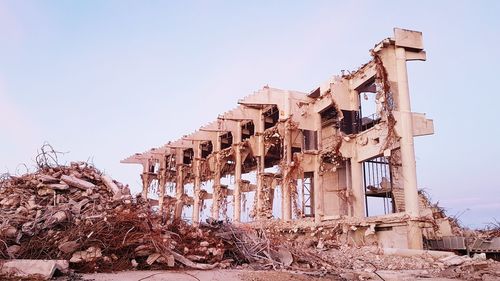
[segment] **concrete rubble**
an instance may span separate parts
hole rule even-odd
[[[204,223],[194,227],[179,221],[163,222],[158,214],[145,207],[144,202],[130,196],[127,186],[111,180],[118,189],[112,188],[102,180],[103,173],[83,161],[66,166],[44,167],[33,173],[20,176],[11,176],[0,181],[0,241],[0,255],[3,259],[1,272],[7,275],[26,276],[32,274],[38,278],[50,279],[57,270],[67,274],[68,267],[75,272],[105,272],[136,269],[144,270],[189,268],[202,269],[226,268],[287,271],[314,276],[335,276],[350,280],[376,280],[378,274],[391,274],[383,271],[417,270],[419,277],[477,278],[484,276],[500,277],[498,262],[487,260],[485,255],[477,255],[473,258],[445,252],[399,249],[384,249],[375,245],[350,245],[343,240],[348,238],[343,230],[348,223],[344,222],[335,225],[311,226],[307,223],[295,224],[276,221],[262,224],[234,224],[218,222]]]

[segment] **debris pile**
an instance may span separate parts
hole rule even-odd
[[[455,255],[447,252],[445,256],[423,251],[411,254],[390,253],[365,239],[362,247],[347,246],[345,234],[346,222],[312,227],[306,223],[294,222],[293,225],[276,222],[236,225],[215,221],[195,227],[182,221],[165,221],[140,197],[132,198],[128,186],[114,180],[86,162],[74,162],[67,166],[58,165],[55,158],[44,152],[37,159],[38,171],[20,176],[3,175],[0,179],[0,259],[9,261],[0,261],[0,270],[20,264],[30,264],[35,260],[49,260],[53,267],[61,262],[80,273],[117,271],[135,269],[161,269],[184,268],[204,269],[223,268],[250,268],[256,270],[283,270],[315,276],[333,275],[347,280],[376,279],[385,271],[418,270],[418,277],[438,277],[471,279],[500,278],[500,263],[488,260],[484,254],[472,257]],[[498,224],[493,224],[488,230],[488,235],[498,235]]]
[[[88,163],[80,162],[64,166],[42,166],[36,172],[18,176],[5,176],[0,181],[0,259],[26,259],[69,260],[71,268],[79,272],[110,271],[130,269],[168,268],[184,266],[201,269],[208,269],[224,263],[224,246],[221,239],[215,237],[210,229],[196,228],[181,222],[162,225],[160,218],[147,207],[145,203],[132,198],[129,188],[105,175]]]
[[[481,280],[481,276],[500,278],[500,263],[487,258],[484,254],[476,255],[472,258],[465,256],[460,256],[447,252],[383,249],[376,246],[364,246],[358,247],[348,246],[339,239],[341,230],[338,226],[330,229],[309,229],[303,228],[296,231],[287,231],[280,227],[268,225],[264,228],[245,226],[222,225],[217,232],[217,236],[222,237],[226,245],[226,250],[231,252],[240,263],[236,268],[250,268],[256,270],[285,270],[312,276],[335,276],[348,280],[381,280],[379,276],[391,272],[411,271],[412,276],[407,279],[439,277]]]

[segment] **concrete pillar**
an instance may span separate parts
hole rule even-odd
[[[145,160],[143,163],[143,172],[141,176],[143,185],[142,194],[143,199],[144,197],[145,202],[148,202],[148,192],[150,181],[149,171],[150,167],[150,162],[149,160]]]
[[[220,159],[220,136],[218,132],[217,135],[217,139],[215,145],[214,143],[215,161],[215,165],[213,189],[213,196],[211,214],[212,219],[217,220],[219,219],[219,211],[220,211],[218,202],[220,198],[221,194],[221,175],[220,168],[221,170]]]
[[[399,103],[398,109],[400,113],[400,125],[401,129],[400,136],[400,140],[402,168],[402,177],[404,185],[405,205],[405,210],[411,219],[415,219],[419,217],[418,195],[417,185],[415,153],[414,149],[412,120],[408,82],[407,74],[405,49],[401,47],[396,47],[396,64],[398,84],[398,97]],[[420,227],[418,227],[418,222],[411,220],[409,223],[408,241],[410,249],[422,249],[422,233]]]
[[[174,219],[179,220],[177,219],[181,219],[183,208],[182,195],[183,197],[184,191],[184,181],[182,157],[182,149],[177,148],[176,151],[176,201],[174,215]]]
[[[147,198],[148,194],[149,180],[149,175],[147,171],[145,171],[141,174],[142,184],[142,190],[141,195],[143,199],[144,199],[146,203],[148,202]]]
[[[194,153],[193,165],[194,181],[194,194],[193,212],[192,217],[193,225],[198,225],[200,221],[200,213],[201,207],[200,202],[201,202],[200,198],[201,188],[201,152],[200,141],[194,141],[194,149],[193,147]]]
[[[353,158],[350,158],[350,167],[351,183],[353,199],[352,206],[353,211],[351,215],[354,217],[361,218],[365,217],[365,207],[364,192],[363,177],[362,164]]]
[[[282,221],[291,221],[292,217],[291,198],[290,182],[288,181],[291,177],[290,172],[290,167],[292,160],[292,151],[291,147],[292,143],[291,136],[290,123],[289,125],[290,120],[285,122],[284,148],[284,153],[286,166],[284,170],[282,186]]]
[[[261,211],[263,208],[263,204],[262,200],[263,196],[263,181],[262,176],[264,172],[265,166],[265,147],[264,138],[263,134],[265,130],[265,120],[263,114],[264,112],[261,108],[259,111],[259,122],[260,123],[256,124],[257,130],[257,134],[258,138],[257,139],[258,153],[256,177],[256,181],[257,189],[255,195],[257,197],[256,216],[259,220],[262,216]]]
[[[320,166],[321,160],[319,154],[314,155],[314,167],[313,184],[314,192],[313,190],[314,202],[314,212],[315,222],[317,223],[321,222],[323,214],[323,204],[322,195],[323,191],[322,184],[322,179],[320,175]]]
[[[235,135],[233,135],[233,145],[235,153],[235,181],[233,193],[234,203],[233,222],[240,222],[241,218],[241,186],[242,162],[240,146],[241,142],[241,136],[242,132],[241,125],[241,121],[238,121]]]
[[[322,130],[321,121],[321,117],[319,113],[317,113],[313,116],[314,120],[314,126],[316,130],[317,134],[317,145],[318,151],[314,158],[314,171],[313,184],[314,206],[315,222],[317,223],[321,222],[324,213],[323,202],[323,186],[320,168],[321,168],[321,160],[320,153],[322,149],[322,139],[321,128]]]
[[[162,219],[163,219],[164,211],[164,199],[165,195],[166,175],[166,161],[164,156],[160,161],[160,168],[158,173],[159,183],[159,213]]]

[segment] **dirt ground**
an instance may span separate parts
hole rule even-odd
[[[264,281],[271,280],[276,281],[280,280],[295,281],[319,281],[342,280],[360,280],[351,276],[335,276],[331,275],[322,277],[315,277],[302,274],[295,274],[286,272],[268,271],[232,270],[211,270],[205,271],[186,270],[182,271],[130,271],[115,273],[109,273],[87,274],[83,275],[83,280],[91,281],[171,281],[225,281],[229,280],[242,281]],[[459,280],[457,279],[433,278],[418,278],[419,271],[384,271],[376,272],[385,280],[398,280],[402,281],[407,280],[445,281],[450,280]],[[362,279],[365,280],[376,280],[378,279]],[[383,280],[380,278],[377,280]]]

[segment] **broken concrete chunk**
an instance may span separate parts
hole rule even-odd
[[[153,252],[153,251],[150,246],[146,245],[141,245],[135,248],[134,252],[137,257],[143,257],[151,255]]]
[[[37,175],[37,179],[40,183],[47,184],[59,183],[59,179],[56,178],[52,176],[48,175],[41,174],[43,175]]]
[[[69,266],[68,261],[62,260],[24,260],[20,259],[18,260],[9,260],[4,262],[0,268],[0,272],[7,274],[12,274],[19,277],[27,277],[35,275],[39,276],[46,280],[51,279],[56,271],[57,269],[63,273],[67,273]]]
[[[16,237],[17,233],[17,229],[14,227],[10,225],[9,226],[2,230],[1,233],[7,237],[12,238]]]
[[[61,180],[68,184],[68,185],[84,190],[96,188],[94,184],[84,180],[78,178],[74,176],[61,175]]]
[[[81,210],[84,206],[90,202],[90,200],[88,199],[83,199],[77,203],[72,200],[69,201],[69,203],[71,206],[71,212],[76,215],[79,215],[81,211]]]
[[[101,178],[102,181],[105,185],[115,196],[116,197],[120,198],[121,196],[121,192],[120,188],[116,185],[110,177],[106,175],[102,175]]]
[[[161,257],[161,254],[157,253],[152,253],[154,254],[149,255],[146,261],[146,262],[148,265],[152,265],[157,259]]]
[[[53,184],[50,184],[46,185],[46,187],[51,189],[58,190],[65,190],[69,189],[69,185],[65,183],[57,183]]]
[[[455,266],[460,265],[467,261],[470,261],[471,259],[470,257],[466,256],[459,256],[455,255],[453,256],[446,257],[439,259],[439,260],[447,266]]]
[[[161,257],[165,259],[166,259],[166,263],[168,267],[174,267],[175,265],[175,259],[173,255],[169,255],[165,257]]]
[[[325,248],[324,241],[322,238],[320,238],[316,246],[316,248],[321,250]]]
[[[17,245],[12,245],[7,248],[7,252],[11,258],[15,258],[17,253],[18,253],[21,248],[21,246]]]
[[[166,255],[168,256],[162,255],[164,256],[160,256],[156,261],[156,262],[161,264],[165,264],[169,267],[174,267],[175,265],[175,259],[173,255]]]
[[[79,251],[74,253],[69,262],[72,263],[89,262],[94,261],[102,257],[101,249],[97,247],[89,247],[87,250],[83,251]]]
[[[291,265],[293,261],[293,257],[290,251],[283,247],[279,247],[278,249],[277,256],[278,261],[282,263],[285,266],[289,266]]]
[[[48,228],[51,227],[68,219],[66,212],[62,211],[58,211],[52,215],[45,221],[44,228]]]
[[[55,193],[53,189],[47,188],[39,188],[37,192],[39,196],[43,196],[52,195]]]
[[[66,254],[69,254],[74,252],[78,249],[79,245],[80,244],[75,241],[70,241],[62,243],[61,243],[58,247],[59,250]]]
[[[206,257],[199,255],[187,255],[186,258],[192,261],[202,261],[206,259]]]

